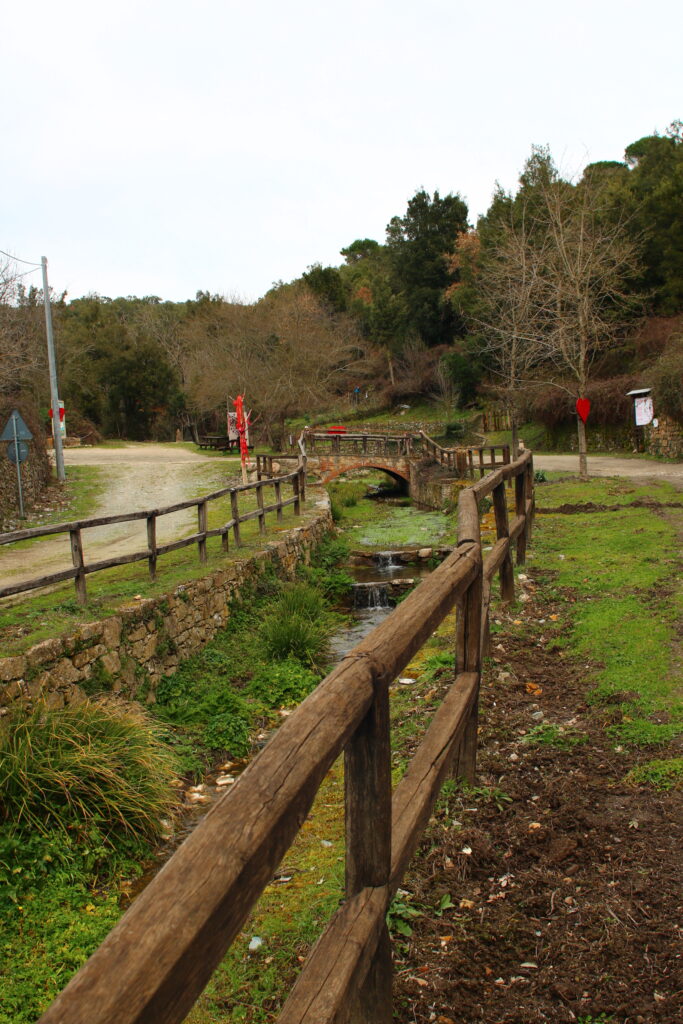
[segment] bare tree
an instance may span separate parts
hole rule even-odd
[[[351,374],[361,369],[364,355],[355,324],[346,316],[332,316],[306,285],[298,284],[279,288],[253,306],[230,303],[218,304],[188,326],[191,336],[187,360],[188,390],[198,408],[207,411],[221,405],[228,395],[244,393],[257,412],[269,442],[277,446],[283,436],[285,419],[290,416],[313,412],[328,405],[331,399],[345,391]]]
[[[637,248],[626,232],[626,225],[610,206],[604,190],[588,178],[575,186],[550,173],[542,175],[506,207],[509,219],[496,224],[495,238],[482,258],[478,284],[482,303],[473,319],[486,337],[493,372],[513,422],[513,447],[518,403],[524,389],[533,384],[556,387],[576,399],[584,399],[594,362],[616,342],[633,313],[636,301],[625,285],[634,274],[637,262]],[[577,416],[580,478],[587,479],[586,433],[584,421]]]
[[[588,383],[596,360],[616,343],[634,314],[639,300],[627,287],[627,282],[634,277],[637,268],[638,246],[627,234],[625,220],[610,210],[605,190],[589,178],[573,188],[562,182],[551,183],[543,189],[544,251],[539,292],[541,317],[546,326],[538,335],[545,367],[565,377],[564,384],[551,376],[548,382],[566,391],[575,399],[585,399]],[[586,433],[583,419],[577,415],[580,479],[588,479]]]
[[[541,358],[542,350],[540,340],[546,323],[540,298],[542,277],[547,245],[543,237],[534,236],[530,229],[526,212],[522,211],[521,218],[511,217],[499,226],[498,240],[487,252],[481,262],[478,278],[479,303],[476,314],[470,318],[485,338],[484,349],[488,356],[489,367],[493,380],[492,389],[501,400],[510,421],[513,458],[519,453],[518,431],[520,415],[520,401]]]
[[[38,307],[27,299],[14,261],[7,259],[0,264],[0,394],[16,394],[24,390],[36,390],[39,373],[44,363],[40,322]]]

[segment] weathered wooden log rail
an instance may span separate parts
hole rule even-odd
[[[530,452],[460,493],[457,548],[390,616],[347,655],[285,722],[230,790],[216,803],[42,1017],[40,1024],[172,1024],[184,1020],[303,824],[326,772],[343,751],[345,756],[346,899],[314,947],[278,1018],[279,1024],[341,1024],[346,1021],[385,1024],[391,1020],[391,953],[385,915],[430,815],[443,779],[450,773],[472,780],[475,774],[481,650],[487,616],[486,587],[499,571],[504,600],[514,595],[510,553],[516,541],[517,561],[523,562],[533,515],[533,470]],[[458,608],[454,681],[392,796],[389,721],[389,686],[455,604]],[[486,495],[493,494],[498,541],[484,562],[482,558],[478,503]],[[514,477],[516,516],[509,524],[504,483]]]
[[[414,445],[419,444],[419,435],[408,434],[356,433],[351,432],[339,433],[318,432],[305,429],[301,438],[306,448],[307,453],[313,455],[321,453],[336,455],[342,454],[375,455],[383,455],[391,457],[413,455],[417,450]]]
[[[200,563],[207,562],[207,539],[221,536],[223,551],[228,551],[231,529],[235,546],[241,546],[240,525],[257,518],[260,534],[266,533],[266,515],[275,512],[278,522],[282,520],[284,508],[293,505],[295,515],[299,515],[306,493],[306,474],[303,462],[296,470],[281,476],[263,479],[260,474],[256,482],[229,486],[208,494],[169,506],[109,516],[98,517],[0,534],[0,546],[38,537],[69,533],[73,566],[66,569],[12,585],[0,587],[0,598],[41,588],[73,578],[77,597],[80,603],[87,602],[86,575],[121,565],[144,560],[148,561],[150,579],[156,579],[158,557],[197,543]],[[85,561],[83,546],[83,531],[93,528],[145,519],[147,534],[147,548],[143,550],[89,563]],[[193,507],[197,509],[198,530],[189,536],[163,545],[156,543],[157,519]],[[210,503],[226,496],[230,496],[231,518],[219,527],[208,530],[208,508]],[[256,509],[246,512],[239,512],[239,495],[254,490],[256,497]],[[273,487],[275,500],[267,505],[264,501],[264,487]],[[292,486],[292,496],[285,499],[282,495],[282,487],[288,484]]]
[[[510,445],[497,445],[465,446],[453,448],[444,448],[423,432],[420,432],[423,448],[435,461],[447,468],[455,471],[462,478],[470,477],[474,478],[478,471],[481,478],[489,471],[500,465],[506,465],[510,463]]]

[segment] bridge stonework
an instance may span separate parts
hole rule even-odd
[[[308,457],[308,470],[318,474],[322,482],[326,484],[346,472],[362,469],[370,469],[382,471],[395,478],[400,479],[410,486],[411,479],[411,461],[406,457],[400,456],[394,457],[383,455],[352,455],[321,454]]]

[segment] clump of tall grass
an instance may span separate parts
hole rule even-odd
[[[268,658],[282,661],[293,658],[308,666],[314,666],[319,660],[325,649],[329,631],[329,624],[326,614],[325,601],[319,590],[305,583],[299,583],[285,590],[263,622],[260,631],[261,640]]]
[[[115,845],[117,836],[152,839],[161,831],[160,819],[170,812],[173,802],[174,758],[160,731],[141,707],[116,699],[88,700],[61,708],[48,708],[45,703],[12,711],[0,736],[0,821],[14,831],[47,833],[57,828],[70,834],[94,826],[107,841]]]

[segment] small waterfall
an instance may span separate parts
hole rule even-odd
[[[354,585],[352,589],[353,609],[359,609],[388,608],[391,604],[389,597],[387,584],[373,582],[368,583],[359,583]]]
[[[377,552],[374,556],[375,564],[381,569],[387,569],[403,565],[399,553],[388,551],[386,552]]]

